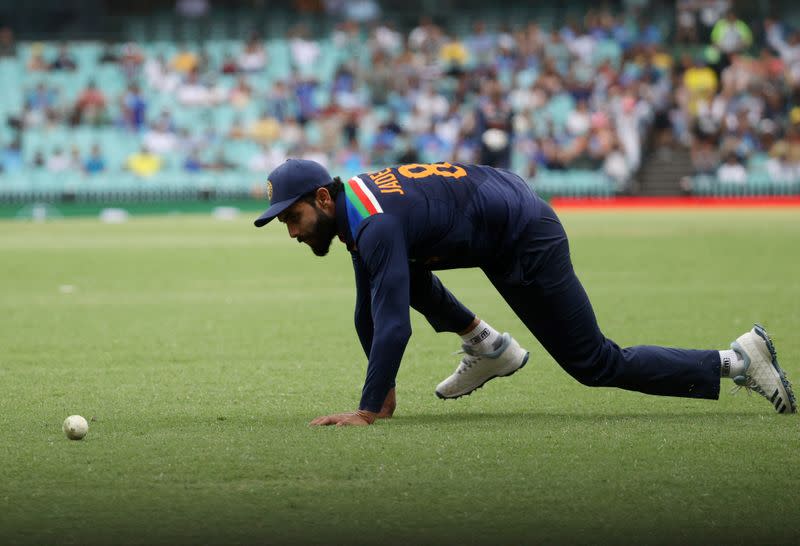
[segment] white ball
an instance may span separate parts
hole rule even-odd
[[[62,428],[67,437],[72,440],[81,440],[87,434],[89,425],[86,419],[79,415],[71,415],[65,419]]]

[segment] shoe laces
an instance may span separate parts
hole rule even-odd
[[[752,375],[745,375],[743,376],[737,376],[733,378],[735,385],[730,391],[730,394],[734,395],[743,389],[744,389],[749,397],[753,391],[763,396],[766,396],[762,388],[758,384]]]
[[[462,348],[462,350],[457,351],[452,354],[455,355],[463,355],[461,361],[460,365],[456,371],[457,374],[461,374],[467,371],[472,368],[472,366],[476,364],[482,360],[482,355],[473,353],[466,350]]]

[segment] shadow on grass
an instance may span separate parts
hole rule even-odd
[[[518,423],[530,420],[540,423],[562,424],[566,422],[592,424],[628,424],[632,422],[645,423],[683,422],[696,423],[709,421],[720,422],[738,419],[762,419],[763,415],[757,413],[721,411],[711,412],[686,411],[672,413],[634,412],[601,414],[593,413],[555,413],[543,411],[503,412],[469,412],[454,414],[450,413],[432,414],[414,414],[398,415],[392,418],[388,423],[401,426],[430,425],[499,424]],[[774,419],[781,419],[786,417],[774,415]]]

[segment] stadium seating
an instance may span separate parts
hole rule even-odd
[[[68,48],[78,67],[73,71],[29,71],[25,67],[37,50],[47,60],[55,57],[61,44],[20,42],[16,57],[0,59],[0,81],[17,83],[0,87],[0,118],[23,117],[27,96],[40,83],[56,91],[57,121],[33,123],[18,132],[7,124],[0,125],[0,144],[5,145],[19,135],[24,168],[0,174],[0,198],[24,201],[67,194],[76,199],[93,199],[98,196],[147,194],[165,196],[202,191],[243,195],[256,191],[265,172],[250,172],[251,163],[262,147],[257,140],[229,138],[237,123],[245,128],[258,121],[268,109],[268,95],[277,83],[312,77],[318,82],[310,95],[317,113],[341,107],[333,93],[339,68],[348,64],[361,72],[349,100],[354,100],[360,116],[355,137],[364,161],[342,165],[335,149],[326,151],[330,170],[345,177],[356,173],[345,170],[380,168],[386,154],[372,155],[381,125],[393,118],[405,129],[414,121],[413,98],[390,94],[388,104],[373,103],[373,91],[362,76],[373,70],[374,37],[366,27],[358,30],[356,44],[344,44],[336,37],[337,23],[313,16],[300,17],[278,10],[268,16],[247,12],[221,12],[199,21],[185,21],[170,13],[132,19],[126,23],[127,36],[149,62],[162,54],[168,61],[185,47],[207,56],[208,68],[202,75],[227,92],[235,86],[240,74],[224,74],[220,68],[228,57],[239,55],[250,32],[261,31],[268,60],[265,70],[243,74],[254,93],[252,101],[238,108],[227,99],[203,106],[183,105],[174,91],[160,90],[149,83],[141,67],[129,70],[118,63],[99,63],[104,47],[100,42],[71,42]],[[606,64],[624,76],[627,86],[655,66],[630,53],[621,41],[600,31],[588,58],[578,63],[579,52],[569,49],[571,29],[557,25],[571,17],[551,6],[513,3],[507,13],[488,6],[480,14],[495,42],[507,27],[519,32],[530,22],[536,22],[543,35],[542,50],[533,63],[499,64],[493,68],[507,98],[514,91],[532,88],[543,80],[545,58],[551,58],[562,75],[593,86],[601,66]],[[543,140],[552,139],[566,149],[579,137],[569,132],[568,121],[576,109],[576,92],[565,88],[548,94],[543,104],[529,111],[513,112],[521,122],[512,140],[511,167],[524,176],[535,173],[534,185],[542,195],[608,196],[626,187],[626,180],[613,180],[603,172],[602,158],[584,161],[552,167],[530,150],[540,149]],[[141,150],[145,128],[138,132],[124,126],[121,101],[130,81],[138,81],[147,107],[147,124],[155,123],[165,111],[174,131],[196,139],[208,133],[209,139],[199,146],[200,160],[207,165],[221,153],[229,164],[223,169],[189,173],[183,166],[189,153],[186,147],[163,154],[163,168],[151,177],[139,178],[124,169],[129,156]],[[704,196],[796,192],[798,183],[771,183],[764,169],[765,156],[755,154],[748,164],[749,176],[744,184],[724,184],[703,176],[694,178],[693,191]],[[91,81],[106,95],[108,125],[71,125],[66,121],[73,104]],[[104,175],[86,175],[76,166],[65,172],[52,172],[35,162],[41,153],[45,161],[58,149],[85,159],[95,145],[100,145],[107,169]],[[293,154],[315,153],[330,144],[324,117],[318,117],[303,124],[301,145],[285,140],[283,133],[268,144]],[[312,31],[319,55],[309,70],[293,68],[291,27],[304,25]],[[644,142],[653,117],[648,99],[636,86],[623,87],[631,99],[646,106],[638,120],[637,140]],[[476,13],[451,16],[446,30],[469,47]],[[603,93],[592,95],[591,111],[609,116],[612,130],[617,104]],[[433,161],[457,157],[451,144],[418,149],[421,161]],[[456,113],[463,120],[474,114],[484,96],[477,90],[466,94]],[[440,78],[432,82],[438,93],[452,98],[459,84],[455,78]],[[672,15],[667,8],[659,8],[656,28],[655,35],[668,36]],[[635,37],[638,30],[633,18],[624,13],[618,15],[619,26]],[[413,138],[394,140],[392,152],[396,158]],[[464,65],[466,71],[483,69],[472,54]],[[289,116],[297,115],[299,98],[293,96]],[[585,5],[566,8],[581,17]],[[556,41],[551,32],[564,35]]]

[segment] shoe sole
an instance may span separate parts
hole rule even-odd
[[[778,362],[777,353],[771,338],[763,326],[755,323],[754,332],[765,341],[771,357],[771,362],[778,375],[784,391],[778,395],[779,391],[774,394],[770,400],[778,413],[797,413],[797,408],[796,399],[792,389],[792,386]]]
[[[442,394],[437,390],[435,393],[437,397],[443,400],[453,400],[464,396],[468,396],[485,385],[485,384],[493,379],[500,377],[510,377],[525,366],[528,362],[530,353],[527,351],[520,366],[508,373],[503,375],[495,375],[488,378],[479,385],[467,392],[453,396],[446,396]]]

